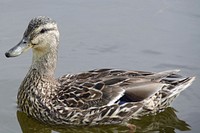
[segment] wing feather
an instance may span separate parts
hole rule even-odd
[[[176,82],[178,80],[175,78],[180,78],[180,75],[176,74],[179,70],[173,70],[156,73],[141,71],[127,71],[115,69],[97,69],[86,72],[82,73],[73,75],[68,74],[61,77],[57,80],[61,83],[63,89],[59,93],[59,99],[65,101],[66,106],[72,107],[76,107],[84,109],[91,107],[98,107],[106,105],[113,105],[113,104],[121,101],[130,102],[136,102],[141,101],[150,97],[155,94],[163,88],[174,88],[172,82],[174,78]]]

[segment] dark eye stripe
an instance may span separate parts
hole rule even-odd
[[[43,28],[40,32],[41,33],[43,33],[47,31],[48,30]]]
[[[51,31],[56,29],[54,28],[50,28],[48,29],[44,28],[42,29],[37,33],[33,33],[35,32],[31,33],[30,38],[30,40],[34,40],[32,39],[36,37],[40,34],[44,34],[46,32]]]
[[[40,32],[40,33],[44,33],[48,31],[54,30],[54,28],[50,28],[50,29],[43,28]]]

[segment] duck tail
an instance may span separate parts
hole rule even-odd
[[[172,93],[172,95],[177,95],[182,91],[186,89],[186,88],[190,86],[195,79],[195,77],[188,77],[183,79],[177,80],[171,83],[172,87],[173,85],[173,89],[171,89]]]
[[[162,79],[167,77],[168,78],[182,78],[182,76],[178,74],[177,73],[181,70],[178,69],[174,69],[176,70],[169,70],[156,73],[153,74],[146,77],[147,78],[152,79],[150,80],[155,80],[159,81],[162,80]]]

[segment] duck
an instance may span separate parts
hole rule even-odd
[[[169,107],[176,97],[185,89],[191,85],[195,78],[196,77],[184,77],[178,74],[179,70],[170,70],[159,72],[153,72],[104,68],[100,69],[96,69],[76,74],[66,74],[58,78],[55,77],[55,71],[56,67],[59,42],[59,31],[56,21],[46,16],[37,16],[30,21],[24,33],[21,41],[15,46],[5,53],[5,57],[16,57],[32,48],[32,63],[26,75],[19,88],[17,96],[17,103],[19,110],[41,122],[52,125],[94,125],[117,124],[127,124],[130,119],[136,119],[141,116],[153,114],[162,111],[166,108]]]

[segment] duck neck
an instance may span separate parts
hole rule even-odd
[[[21,109],[26,111],[27,110],[26,106],[32,106],[32,104],[34,104],[35,99],[39,100],[38,98],[44,98],[40,100],[40,103],[41,103],[47,106],[48,105],[46,100],[50,99],[49,97],[53,96],[59,84],[57,80],[54,78],[54,74],[56,66],[57,56],[57,49],[56,49],[52,51],[50,50],[48,50],[48,52],[40,56],[41,53],[36,53],[36,51],[33,52],[33,59],[31,67],[21,85],[18,92],[18,104]]]
[[[32,64],[30,69],[35,70],[41,75],[44,76],[52,77],[53,79],[55,71],[56,67],[57,59],[57,49],[51,49],[47,51],[49,52],[47,52],[36,50],[33,49],[33,55]]]

